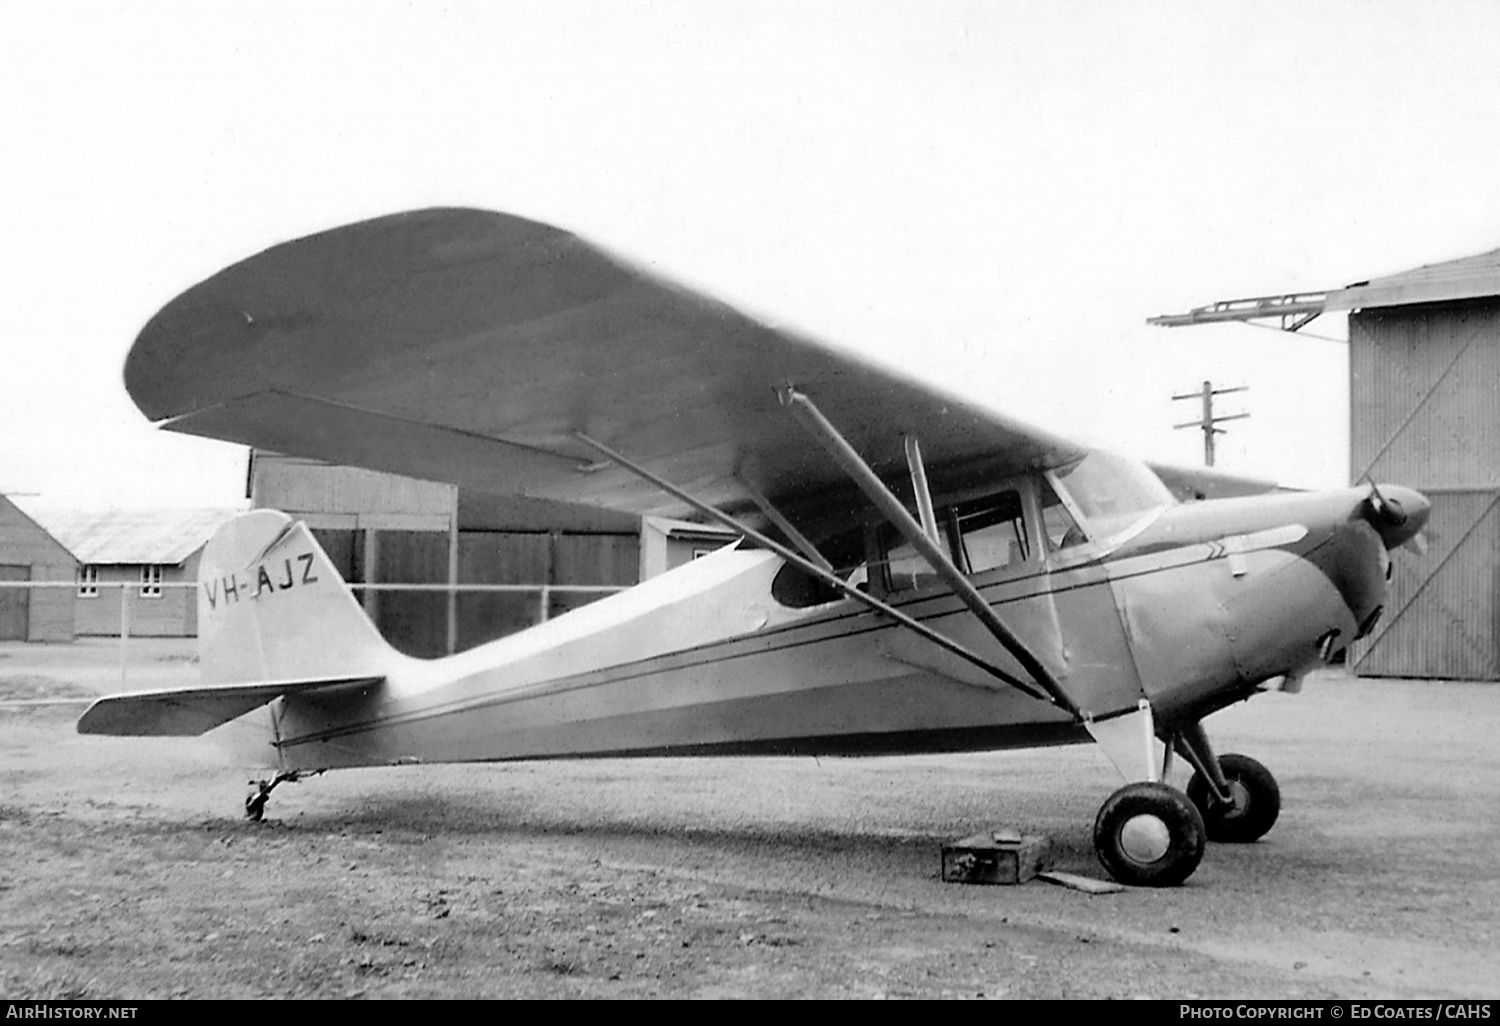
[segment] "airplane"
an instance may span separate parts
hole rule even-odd
[[[1213,471],[1158,468],[1037,429],[670,282],[570,232],[508,213],[439,207],[379,217],[277,245],[215,274],[169,303],[141,330],[126,359],[125,386],[143,413],[166,429],[486,491],[719,523],[740,536],[734,545],[522,632],[441,659],[408,658],[383,641],[305,524],[275,510],[251,510],[225,525],[203,550],[198,597],[202,686],[104,696],[77,723],[87,735],[215,735],[241,760],[273,772],[245,801],[256,820],[277,784],[342,766],[595,757],[943,753],[1095,742],[1126,782],[1101,804],[1092,833],[1101,865],[1123,884],[1168,887],[1188,880],[1212,842],[1253,843],[1274,826],[1282,801],[1274,775],[1252,757],[1215,753],[1201,722],[1215,712],[1267,689],[1298,690],[1305,675],[1369,633],[1383,611],[1392,550],[1415,540],[1430,512],[1425,496],[1393,484],[1299,493]],[[1165,782],[1179,756],[1195,770],[1184,790]]]

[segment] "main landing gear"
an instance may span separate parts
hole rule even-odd
[[[1251,843],[1265,835],[1275,823],[1280,811],[1280,791],[1275,778],[1266,767],[1254,759],[1239,754],[1227,754],[1219,758],[1218,763],[1228,786],[1229,801],[1221,800],[1204,774],[1196,772],[1187,787],[1187,796],[1201,812],[1210,840],[1222,843]]]
[[[1266,834],[1278,819],[1281,801],[1279,787],[1272,773],[1257,760],[1238,754],[1215,755],[1199,722],[1193,723],[1177,733],[1168,749],[1176,748],[1196,770],[1185,791],[1203,817],[1210,841],[1223,843],[1252,843]]]
[[[1186,880],[1200,864],[1206,844],[1206,826],[1196,806],[1181,791],[1160,782],[1139,782],[1126,785],[1108,798],[1097,815],[1094,835],[1096,851],[1103,865],[1118,882],[1136,886],[1175,886]]]
[[[1182,754],[1196,770],[1184,791],[1156,782],[1134,782],[1113,793],[1100,809],[1095,826],[1095,847],[1102,864],[1117,881],[1133,886],[1171,886],[1183,883],[1195,870],[1203,857],[1206,841],[1250,844],[1269,832],[1280,812],[1280,791],[1272,774],[1258,761],[1236,753],[1216,757],[1199,723],[1193,723],[1168,737],[1167,765],[1162,767],[1165,776],[1173,750]]]

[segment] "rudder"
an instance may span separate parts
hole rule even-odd
[[[222,527],[205,547],[199,569],[198,610],[200,671],[205,684],[359,675],[383,675],[399,656],[380,635],[305,524],[276,510],[256,510],[240,515]]]

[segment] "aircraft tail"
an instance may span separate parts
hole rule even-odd
[[[134,692],[104,697],[92,704],[77,724],[80,733],[134,736],[184,736],[204,733],[285,695],[318,693],[327,696],[361,694],[384,680],[389,669],[403,658],[383,640],[305,524],[277,511],[259,510],[240,515],[220,529],[205,547],[199,568],[198,619],[201,686]]]
[[[205,684],[382,675],[398,656],[383,639],[305,524],[275,510],[255,510],[235,518],[219,530],[205,547],[199,569],[198,612],[200,670]]]

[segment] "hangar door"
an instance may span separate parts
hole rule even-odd
[[[25,588],[9,587],[0,587],[0,641],[27,641],[29,622],[29,590]],[[0,565],[0,582],[22,582],[30,580],[30,567],[21,565]]]
[[[1423,491],[1432,502],[1425,555],[1401,550],[1392,553],[1393,575],[1384,614],[1372,635],[1352,648],[1351,665],[1360,675],[1479,680],[1500,680],[1500,420],[1495,411],[1496,382],[1500,380],[1500,300],[1472,300],[1365,309],[1350,315],[1351,433],[1351,481],[1370,479],[1404,484]]]
[[[1497,589],[1500,579],[1500,492],[1486,490],[1452,491],[1428,490],[1433,507],[1427,530],[1428,550],[1422,557],[1401,549],[1392,554],[1392,578],[1385,612],[1375,631],[1356,650],[1353,669],[1360,675],[1475,680],[1500,680],[1500,667],[1497,663]]]

